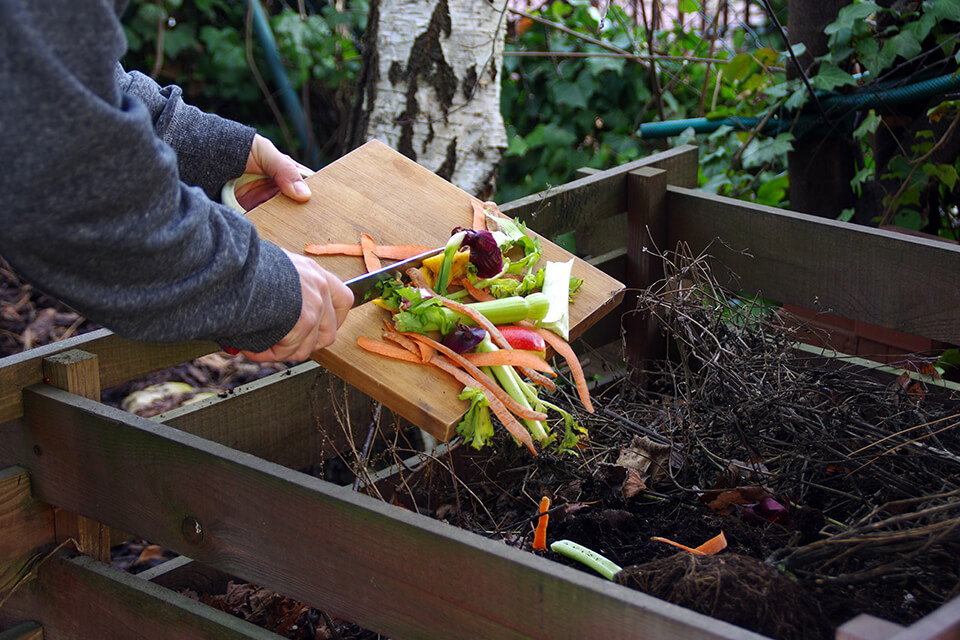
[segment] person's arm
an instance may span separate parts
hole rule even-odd
[[[176,151],[156,135],[154,116],[138,98],[125,93],[117,83],[116,62],[123,51],[123,38],[111,1],[64,1],[42,3],[0,2],[0,79],[8,94],[0,104],[0,123],[17,123],[0,138],[0,146],[11,167],[0,176],[0,253],[27,279],[99,323],[133,339],[164,341],[203,338],[250,352],[263,352],[286,340],[304,320],[304,293],[313,296],[304,280],[343,285],[315,266],[295,265],[291,257],[271,243],[261,240],[250,222],[183,181]],[[350,305],[340,288],[325,301],[333,308],[334,325]],[[179,131],[175,109],[163,136]],[[239,173],[245,166],[234,156],[226,173]],[[298,345],[292,352],[299,354],[309,347]],[[319,321],[311,332],[320,335]],[[190,181],[207,182],[206,176]]]

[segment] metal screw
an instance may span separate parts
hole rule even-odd
[[[198,544],[202,541],[204,534],[202,526],[198,520],[192,516],[187,516],[183,521],[181,527],[181,531],[186,540],[193,544]]]
[[[42,450],[40,446],[38,445],[34,445],[33,447],[33,451],[35,455],[39,457],[40,456],[42,455]]]

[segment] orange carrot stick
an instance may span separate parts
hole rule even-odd
[[[571,346],[559,336],[551,331],[536,326],[527,322],[521,322],[520,325],[528,327],[539,333],[552,348],[566,360],[575,383],[581,401],[588,412],[593,414],[594,410],[581,364]]]
[[[361,257],[364,253],[361,244],[341,243],[331,243],[321,244],[307,243],[305,247],[305,254],[318,256],[327,255],[340,255]],[[379,258],[391,260],[402,260],[430,251],[433,247],[418,245],[374,245],[372,251]]]
[[[520,442],[525,445],[533,455],[537,455],[531,435],[526,429],[495,395],[489,393],[485,393],[491,409],[510,434]],[[435,354],[430,363],[451,375],[465,386],[470,386],[479,388],[483,386],[468,373],[440,354]]]
[[[651,540],[663,542],[674,546],[689,552],[695,555],[714,555],[726,547],[727,543],[724,534],[722,532],[718,535],[696,548],[692,548],[663,537],[651,537]]]
[[[365,336],[358,336],[357,341],[359,347],[364,350],[375,354],[399,360],[415,363],[422,363],[421,358],[400,346],[386,342],[372,339]]]
[[[550,506],[550,497],[544,496],[541,500],[539,507],[539,513],[542,514],[538,519],[535,531],[533,546],[533,550],[546,550],[546,532],[549,519],[549,515],[546,513]]]
[[[489,301],[496,299],[493,295],[488,292],[478,288],[473,285],[465,278],[458,278],[457,283],[465,288],[471,297],[478,302]]]
[[[481,386],[492,393],[512,412],[522,418],[540,421],[547,419],[545,414],[523,406],[515,400],[496,382],[460,354],[458,354],[444,345],[424,335],[409,332],[403,334],[416,341],[422,341],[431,346],[452,361],[467,371],[476,380],[475,386]]]
[[[463,357],[478,367],[489,366],[513,366],[524,367],[556,376],[549,364],[539,356],[532,352],[519,350],[502,350],[487,352],[463,353]]]
[[[379,257],[375,254],[376,245],[371,236],[367,234],[360,234],[360,244],[365,265],[368,272],[379,270],[382,266]]]

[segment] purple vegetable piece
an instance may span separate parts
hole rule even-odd
[[[443,337],[442,343],[457,353],[462,354],[474,348],[483,340],[486,335],[486,330],[480,327],[471,327],[458,323],[455,329]]]
[[[758,524],[777,522],[782,522],[787,518],[788,514],[787,508],[776,500],[772,498],[765,498],[756,503],[744,505],[743,510],[743,515],[744,519],[751,523]]]
[[[459,227],[454,229],[454,233],[461,231],[466,233],[461,245],[470,247],[470,262],[474,264],[477,269],[477,275],[481,278],[487,278],[497,275],[502,269],[502,253],[492,233],[486,230],[463,229]]]

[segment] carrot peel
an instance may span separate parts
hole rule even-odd
[[[535,531],[533,546],[533,550],[546,550],[546,532],[549,519],[549,514],[545,513],[549,510],[550,504],[550,498],[545,496],[540,500],[539,511],[540,515]]]
[[[652,537],[651,540],[663,542],[679,548],[695,555],[713,555],[726,548],[727,542],[722,530],[718,535],[697,547],[692,548],[663,537]]]

